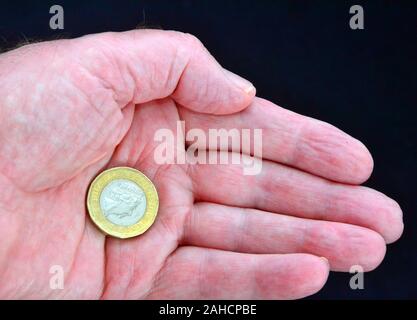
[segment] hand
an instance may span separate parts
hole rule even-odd
[[[108,33],[26,46],[0,56],[0,232],[2,239],[0,250],[0,297],[5,298],[242,298],[298,298],[315,293],[323,286],[330,268],[339,271],[347,271],[351,265],[360,264],[366,271],[375,268],[383,259],[386,243],[395,241],[403,231],[401,211],[396,202],[376,191],[359,186],[371,173],[373,164],[368,151],[361,143],[328,124],[295,114],[254,96],[256,92],[250,83],[221,68],[194,37],[175,32],[141,30],[123,33]],[[101,170],[115,166],[131,166],[143,172],[155,183],[160,199],[160,209],[154,225],[142,236],[126,240],[105,237],[90,221],[85,206],[85,196],[90,182]],[[154,161],[155,131],[161,128],[176,130],[176,120],[185,120],[186,128],[263,128],[263,164],[261,174],[254,176],[242,175],[242,165],[159,165]],[[50,268],[56,264],[63,267],[65,277],[64,290],[51,290],[50,285]],[[238,152],[224,149],[217,152]]]

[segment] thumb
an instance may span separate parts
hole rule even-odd
[[[0,174],[6,174],[8,179],[24,191],[40,191],[61,184],[110,154],[129,128],[132,120],[134,105],[171,96],[178,104],[198,112],[224,114],[236,112],[248,106],[256,92],[250,83],[222,68],[195,37],[182,33],[150,30],[136,30],[130,32],[97,34],[70,40],[60,40],[29,45],[0,55]]]
[[[205,48],[198,39],[191,35],[178,32],[155,30],[135,30],[121,33],[106,33],[88,36],[78,39],[73,43],[84,49],[80,62],[88,69],[99,78],[103,80],[115,90],[115,96],[122,107],[132,102],[137,104],[172,96],[176,102],[187,108],[198,112],[216,114],[225,114],[232,113],[242,110],[250,104],[255,94],[255,87],[246,80],[221,67]]]

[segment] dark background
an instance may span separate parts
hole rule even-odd
[[[251,80],[257,88],[258,95],[297,112],[332,123],[365,143],[374,156],[375,170],[367,185],[385,193],[399,202],[404,211],[405,233],[397,243],[389,245],[386,258],[378,269],[365,275],[365,290],[353,290],[349,289],[350,274],[332,273],[325,288],[312,298],[417,298],[417,142],[417,1],[329,1],[205,1],[201,2],[187,0],[177,1],[22,1],[1,1],[0,8],[0,50],[7,50],[28,41],[75,37],[90,33],[127,30],[140,26],[179,30],[196,35],[223,66]],[[49,7],[54,4],[63,5],[65,13],[65,29],[56,31],[49,29]],[[365,30],[350,30],[349,25],[349,8],[356,3],[362,5],[365,13]]]

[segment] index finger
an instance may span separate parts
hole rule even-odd
[[[315,119],[300,115],[280,107],[264,99],[255,98],[251,105],[239,113],[220,116],[199,114],[185,109],[180,110],[181,116],[185,121],[186,129],[199,128],[206,132],[210,129],[262,129],[262,158],[297,168],[324,178],[339,182],[353,184],[360,184],[369,178],[373,168],[373,160],[367,148],[359,141],[333,126],[329,124]],[[241,145],[220,145],[218,150],[240,152]],[[194,141],[193,146],[198,147],[200,142],[202,148],[208,144],[204,141]],[[254,145],[253,137],[251,133],[251,145]]]

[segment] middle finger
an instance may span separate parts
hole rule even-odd
[[[195,164],[189,166],[189,173],[193,181],[194,194],[196,201],[212,202],[222,204],[256,209],[306,218],[324,220],[354,224],[372,229],[381,234],[388,244],[398,239],[403,230],[402,211],[397,203],[383,194],[367,187],[339,184],[280,164],[262,160],[262,171],[257,175],[245,175],[243,161],[248,156],[240,155],[241,159],[240,164]],[[222,152],[210,151],[215,153],[220,157]]]

